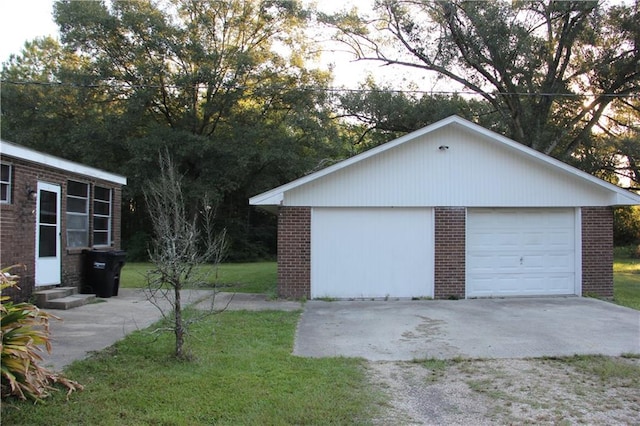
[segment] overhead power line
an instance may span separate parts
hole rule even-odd
[[[324,87],[304,86],[292,87],[286,86],[274,86],[270,87],[277,90],[325,92],[330,93],[389,93],[435,95],[480,95],[480,93],[472,90],[435,90],[413,89],[365,88]],[[7,84],[23,86],[64,87],[94,89],[111,89],[115,88],[128,89],[184,89],[188,86],[182,85],[127,84],[126,83],[110,84],[105,83],[95,84],[67,82],[55,82],[28,80],[8,80],[2,79],[0,84]],[[640,93],[604,93],[590,94],[568,93],[526,92],[494,92],[487,92],[496,95],[512,96],[545,97],[584,98],[602,97],[640,99]],[[233,85],[227,89],[251,89],[250,87]]]

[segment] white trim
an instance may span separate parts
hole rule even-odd
[[[34,282],[36,287],[50,285],[56,285],[61,283],[62,244],[61,243],[61,218],[62,190],[60,185],[39,181],[37,183],[37,191],[35,231],[34,268]],[[55,243],[56,257],[40,257],[40,240],[41,224],[40,220],[41,206],[41,191],[50,192],[56,194],[56,212],[55,235],[56,241]]]
[[[469,235],[468,228],[468,224],[469,208],[465,208],[465,227],[464,231],[465,241],[464,259],[465,275],[465,283],[464,281],[465,293],[464,298],[469,300],[469,284],[468,286],[469,280],[469,270],[467,267],[468,249],[469,245],[468,236]],[[435,243],[434,245],[434,253],[435,251]]]
[[[422,136],[448,126],[455,125],[474,133],[478,134],[527,156],[536,161],[554,166],[568,174],[572,175],[616,193],[615,202],[610,205],[635,205],[640,204],[640,196],[589,174],[526,146],[462,118],[454,115],[396,139],[318,171],[250,198],[248,202],[252,205],[281,205],[284,200],[284,193],[342,169],[351,165],[362,161]]]
[[[13,198],[13,171],[13,164],[9,162],[0,162],[0,166],[9,166],[9,176],[8,181],[2,181],[0,177],[0,184],[7,184],[7,199],[5,200],[0,199],[0,204],[12,204]]]
[[[582,221],[581,208],[577,207],[575,210],[575,217],[574,222],[575,229],[574,233],[575,237],[575,245],[574,249],[575,257],[575,285],[574,289],[575,291],[575,295],[580,296],[582,295]]]
[[[4,140],[0,140],[0,154],[3,156],[9,156],[39,164],[69,172],[99,179],[122,185],[127,185],[127,178],[122,176],[111,173],[95,168],[83,165],[47,154],[42,153]]]

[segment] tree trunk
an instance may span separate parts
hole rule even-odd
[[[183,346],[184,342],[184,332],[182,315],[181,306],[181,290],[179,286],[174,286],[174,293],[175,297],[174,306],[175,315],[174,316],[175,322],[174,326],[175,338],[175,354],[176,358],[180,359],[184,358]]]

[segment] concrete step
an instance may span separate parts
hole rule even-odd
[[[96,299],[96,294],[74,294],[67,296],[48,300],[43,307],[45,309],[49,309],[66,310],[85,305],[92,302]]]
[[[43,308],[48,301],[74,295],[77,294],[78,290],[76,287],[57,287],[55,288],[37,291],[32,294],[35,299],[36,306]]]

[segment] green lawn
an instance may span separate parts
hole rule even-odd
[[[235,263],[223,264],[218,267],[217,271],[212,267],[206,266],[210,271],[211,284],[215,283],[218,288],[223,291],[229,291],[249,293],[263,293],[275,295],[277,282],[277,270],[275,262],[256,262],[254,263]],[[120,286],[124,288],[145,288],[145,273],[153,266],[148,263],[126,263],[121,272]]]
[[[615,251],[614,264],[614,301],[621,305],[640,310],[640,259],[632,258],[627,250],[620,249]]]
[[[42,404],[9,400],[2,403],[1,416],[3,424],[22,425],[50,424],[135,425],[340,424],[368,424],[385,403],[383,396],[375,392],[367,382],[364,360],[344,358],[307,359],[291,355],[296,325],[300,312],[241,312],[226,311],[194,325],[190,332],[187,346],[195,360],[188,362],[178,362],[171,357],[174,342],[171,334],[151,335],[146,331],[135,332],[113,346],[86,360],[75,362],[64,371],[68,377],[85,385],[85,390],[67,397],[60,391]],[[249,264],[225,264],[220,267],[217,282],[235,291],[274,292],[277,266],[272,262]],[[615,302],[640,310],[640,261],[617,250],[615,260]],[[125,266],[121,278],[123,287],[137,287],[144,285],[143,275],[150,264],[133,263]]]
[[[87,360],[76,362],[64,371],[67,376],[85,385],[85,390],[71,395],[67,400],[63,392],[59,392],[42,404],[12,401],[1,404],[2,424],[21,425],[66,425],[70,424],[101,425],[162,425],[347,424],[366,424],[382,402],[381,395],[373,394],[365,377],[364,360],[343,358],[310,359],[290,355],[299,312],[236,312],[226,311],[194,326],[188,342],[195,361],[177,362],[170,357],[173,341],[171,335],[154,336],[142,331],[133,333],[112,347]]]

